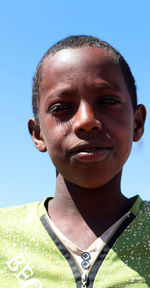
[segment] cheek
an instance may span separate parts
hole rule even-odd
[[[116,121],[114,126],[115,128],[112,133],[114,134],[111,134],[111,125],[115,123],[112,123],[111,121],[110,130],[110,134],[114,140],[115,142],[115,153],[118,154],[118,159],[124,164],[128,158],[129,155],[131,150],[133,141],[134,123],[132,117],[122,117]]]
[[[112,131],[116,137],[123,138],[125,138],[128,142],[128,139],[132,138],[133,140],[134,124],[134,116],[131,107],[128,107],[124,106],[121,110],[115,111],[107,116],[106,117],[104,120],[104,122],[106,125],[106,129],[111,132]]]
[[[46,147],[50,156],[53,162],[53,158],[59,157],[58,156],[58,155],[62,157],[64,150],[64,149],[68,134],[70,134],[70,125],[67,123],[60,123],[59,121],[55,120],[51,121],[53,120],[50,119],[44,123],[41,123],[41,127],[42,133]]]

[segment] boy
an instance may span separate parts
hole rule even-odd
[[[52,288],[63,287],[87,287],[91,288],[122,287],[140,288],[149,287],[150,283],[149,272],[150,257],[149,236],[149,220],[150,212],[149,203],[143,201],[137,196],[128,200],[121,192],[120,185],[122,169],[130,153],[133,141],[137,141],[142,137],[146,112],[145,107],[137,104],[136,89],[133,76],[128,65],[118,51],[105,42],[93,37],[83,36],[71,36],[59,42],[47,51],[37,68],[33,83],[33,105],[34,119],[30,119],[28,125],[30,134],[37,149],[42,152],[47,151],[57,170],[56,191],[54,199],[49,198],[43,203],[35,203],[16,208],[1,209],[1,268],[0,287],[48,287]]]

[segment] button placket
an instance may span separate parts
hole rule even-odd
[[[88,269],[90,266],[91,265],[89,261],[91,257],[89,253],[90,252],[83,252],[81,255],[81,257],[83,260],[81,263],[82,268],[84,269]]]

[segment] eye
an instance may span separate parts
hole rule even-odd
[[[104,96],[106,97],[102,97],[99,102],[101,106],[102,105],[111,106],[116,105],[120,103],[120,101],[117,97],[113,96]]]
[[[69,103],[59,102],[61,103],[57,103],[52,105],[48,108],[48,113],[54,114],[58,114],[69,113],[67,112],[72,111],[73,107],[74,106]]]

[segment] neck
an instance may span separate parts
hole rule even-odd
[[[57,177],[56,189],[56,193],[55,197],[49,204],[49,213],[52,219],[61,219],[66,220],[71,223],[72,221],[77,223],[85,221],[89,226],[94,228],[96,226],[97,220],[102,223],[101,227],[103,231],[102,226],[109,226],[126,213],[129,207],[129,201],[121,194],[120,187],[121,172],[111,181],[104,186],[96,189],[87,189],[80,187],[68,182],[59,174]]]
[[[104,186],[96,189],[87,189],[80,187],[68,182],[59,174],[57,177],[56,191],[56,195],[53,200],[49,201],[48,208],[48,212],[52,220],[62,233],[79,247],[85,250],[105,231],[122,216],[128,211],[131,205],[130,201],[125,198],[121,193],[120,186],[121,172],[111,181]]]

